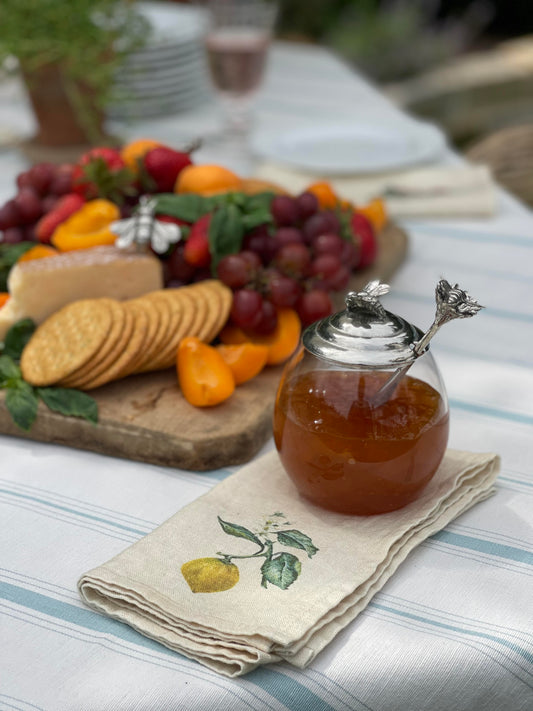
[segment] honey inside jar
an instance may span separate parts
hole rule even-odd
[[[446,449],[449,428],[447,404],[437,390],[427,383],[408,374],[400,381],[389,400],[378,406],[372,405],[373,396],[391,375],[387,372],[366,370],[318,369],[300,373],[297,369],[287,374],[280,385],[274,415],[274,438],[283,465],[302,495],[321,507],[348,514],[369,515],[393,511],[413,501],[436,472]]]

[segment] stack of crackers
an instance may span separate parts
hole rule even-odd
[[[90,390],[127,375],[169,368],[175,365],[177,348],[183,337],[194,336],[209,344],[227,322],[232,301],[232,291],[217,280],[208,280],[185,287],[155,291],[138,298],[122,302],[106,298],[80,300],[66,306],[54,314],[38,327],[22,354],[21,368],[24,379],[33,386],[59,385],[65,387]]]

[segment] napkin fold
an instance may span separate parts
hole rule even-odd
[[[339,196],[356,204],[364,204],[376,197],[383,197],[389,214],[394,218],[439,217],[486,217],[495,214],[497,207],[497,190],[489,169],[482,165],[443,165],[406,171],[344,177],[326,178]],[[258,168],[255,177],[276,183],[291,192],[299,192],[322,177],[290,169],[279,164],[267,163]]]
[[[276,452],[269,453],[232,475],[113,559],[83,575],[77,584],[83,600],[95,610],[127,623],[143,634],[229,677],[241,675],[262,664],[283,660],[303,669],[339,632],[362,611],[414,547],[491,493],[499,468],[499,456],[448,450],[438,471],[415,502],[395,512],[374,516],[350,516],[324,511],[301,498],[282,467]]]

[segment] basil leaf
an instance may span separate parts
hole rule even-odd
[[[279,543],[286,546],[298,548],[304,550],[310,559],[319,550],[313,543],[310,537],[297,530],[284,530],[276,533]]]
[[[15,360],[19,360],[25,347],[36,329],[36,325],[31,319],[27,318],[15,323],[8,331],[5,338],[3,351],[4,355],[9,356]]]
[[[266,587],[268,582],[284,590],[288,588],[297,578],[301,571],[301,564],[297,557],[289,553],[284,552],[274,558],[265,560],[261,568],[262,578],[261,586]]]
[[[258,537],[246,528],[237,524],[230,523],[223,520],[218,516],[218,520],[224,532],[230,535],[237,537],[244,538],[255,543],[262,548],[262,544]]]
[[[157,195],[155,210],[156,214],[163,214],[178,218],[190,223],[194,223],[204,215],[211,211],[210,201],[202,196],[194,194],[187,194],[179,195],[168,193]]]
[[[98,422],[98,407],[96,401],[84,392],[74,389],[55,387],[49,387],[45,388],[38,388],[37,393],[41,398],[50,410],[54,411],[67,416],[74,416],[83,418],[95,424]]]
[[[37,415],[38,399],[32,387],[27,383],[21,380],[13,387],[8,388],[6,392],[5,404],[15,424],[25,431],[29,431]]]
[[[249,213],[242,216],[242,221],[244,230],[247,231],[254,229],[254,228],[264,224],[270,224],[272,221],[272,217],[271,213],[267,210],[262,209],[258,209],[254,211]]]
[[[21,373],[20,369],[13,359],[13,358],[8,355],[4,354],[0,356],[0,382],[5,381],[12,379],[18,380],[21,379]]]
[[[221,258],[230,254],[234,254],[240,251],[244,235],[244,229],[241,212],[236,205],[230,204],[220,208],[214,213],[209,226],[209,235],[208,235],[210,251],[212,259],[212,271],[216,275],[216,268]]]
[[[268,192],[257,193],[257,194],[248,196],[244,204],[244,208],[245,212],[250,213],[258,210],[262,210],[270,214],[271,204],[274,197],[274,193]]]
[[[19,258],[30,249],[35,246],[35,242],[22,242],[15,244],[0,244],[0,291],[4,292],[8,291],[7,284],[8,275],[10,270]]]

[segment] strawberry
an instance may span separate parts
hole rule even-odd
[[[45,244],[50,243],[51,238],[56,228],[78,210],[81,208],[85,201],[80,195],[73,193],[69,193],[58,199],[54,209],[40,219],[35,227],[35,233],[38,240]]]
[[[129,195],[135,193],[135,175],[126,166],[118,150],[106,147],[96,147],[83,154],[73,169],[73,191],[86,199],[101,198],[109,199],[120,204],[123,200],[125,195]]]
[[[155,183],[156,187],[156,192],[172,192],[178,176],[182,169],[192,164],[189,153],[174,150],[165,146],[161,146],[151,149],[144,157],[144,167],[149,175]]]
[[[184,248],[184,258],[187,263],[197,267],[205,267],[209,266],[211,260],[211,256],[209,248],[209,240],[208,236],[211,219],[211,214],[207,214],[202,217],[196,222],[192,226]]]
[[[362,269],[373,263],[377,255],[377,245],[374,228],[366,216],[360,213],[354,212],[351,217],[351,228],[355,236],[355,240],[359,247],[359,260],[356,266],[358,269]]]

